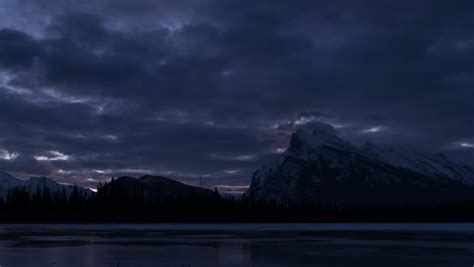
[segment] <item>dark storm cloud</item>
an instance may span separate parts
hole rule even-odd
[[[4,29],[0,31],[0,168],[16,172],[50,174],[64,181],[90,185],[99,180],[122,174],[158,173],[196,183],[199,176],[205,177],[208,185],[247,184],[254,169],[284,149],[292,131],[319,120],[334,125],[342,135],[356,143],[368,141],[389,145],[406,146],[430,152],[443,152],[455,159],[472,165],[474,160],[474,104],[474,29],[471,16],[474,6],[471,1],[456,1],[456,5],[442,1],[263,1],[229,1],[225,0],[187,1],[128,1],[57,1],[7,0],[0,8]]]
[[[35,40],[34,40],[27,34],[15,30],[7,29],[2,29],[0,32],[0,41],[1,45],[0,50],[0,65],[7,68],[15,68],[30,67],[35,59],[41,52],[40,48]]]

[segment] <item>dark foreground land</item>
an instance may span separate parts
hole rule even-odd
[[[394,208],[368,208],[348,209],[337,204],[324,206],[319,203],[300,205],[281,205],[274,203],[262,203],[254,202],[244,198],[236,199],[223,198],[216,192],[209,191],[204,194],[192,194],[179,198],[173,197],[148,199],[143,197],[148,195],[142,193],[139,188],[124,187],[124,191],[113,188],[105,193],[100,190],[98,194],[91,196],[84,196],[77,191],[69,196],[59,193],[43,192],[32,195],[21,188],[15,189],[10,191],[5,201],[0,199],[0,223],[141,223],[166,223],[187,222],[211,223],[304,222],[474,222],[474,202],[470,201],[423,207],[402,206]]]
[[[323,202],[317,201],[298,203],[278,203],[255,201],[244,196],[236,199],[222,197],[219,192],[183,184],[164,177],[144,176],[138,179],[130,177],[122,177],[99,187],[96,195],[74,186],[71,192],[64,190],[53,190],[44,183],[33,190],[21,186],[9,189],[5,198],[0,198],[0,223],[45,223],[96,223],[100,222],[115,223],[131,222],[135,223],[192,222],[220,223],[293,222],[474,222],[474,201],[470,200],[463,201],[448,199],[441,202],[430,202],[419,207],[415,203],[399,204],[395,206],[377,205],[377,201],[370,202],[371,206],[360,206],[356,207],[340,201]]]
[[[391,266],[443,267],[472,266],[474,262],[474,224],[468,224],[220,224],[66,224],[54,225],[37,224],[33,225],[1,225],[0,230],[0,266],[15,266],[118,266],[122,267],[133,266],[268,266],[364,266],[368,267]]]

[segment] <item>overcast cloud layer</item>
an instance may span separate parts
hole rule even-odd
[[[226,185],[239,186],[248,185],[254,169],[285,149],[291,132],[315,121],[330,123],[346,138],[357,144],[367,141],[383,145],[408,147],[427,152],[444,153],[454,160],[474,166],[474,1],[416,1],[353,0],[310,1],[264,0],[260,1],[196,0],[106,0],[84,1],[60,0],[2,0],[0,8],[0,169],[22,175],[49,175],[62,182],[91,186],[119,175],[159,174],[196,184],[202,175],[205,186]],[[229,190],[242,190],[241,186]]]

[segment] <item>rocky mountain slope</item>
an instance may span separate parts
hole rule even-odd
[[[325,207],[352,208],[377,207],[418,207],[433,206],[441,204],[474,199],[474,172],[472,168],[453,163],[443,155],[426,155],[401,149],[387,149],[368,144],[363,147],[358,147],[338,137],[335,130],[329,125],[319,123],[313,131],[299,130],[293,134],[288,149],[276,161],[269,165],[261,168],[254,173],[250,188],[244,196],[252,201],[261,202],[270,202],[282,205],[303,205],[316,204]]]

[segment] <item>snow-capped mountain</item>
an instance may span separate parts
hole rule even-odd
[[[45,177],[33,177],[26,181],[15,177],[8,173],[4,172],[0,172],[0,198],[5,199],[7,196],[10,189],[17,188],[25,188],[28,193],[35,194],[39,189],[42,193],[46,187],[51,193],[61,193],[64,191],[68,197],[72,194],[75,189],[73,185],[66,185],[60,184],[49,178]],[[79,193],[87,196],[91,196],[94,194],[91,190],[79,187],[76,187]]]
[[[363,147],[358,147],[338,137],[334,128],[326,124],[316,124],[314,131],[300,130],[293,134],[288,149],[272,164],[262,167],[254,173],[251,186],[244,196],[254,201],[273,202],[282,205],[303,204],[336,205],[342,207],[391,206],[421,206],[441,204],[461,200],[474,199],[474,169],[454,163],[442,155],[426,155],[401,149],[387,149],[368,144]]]

